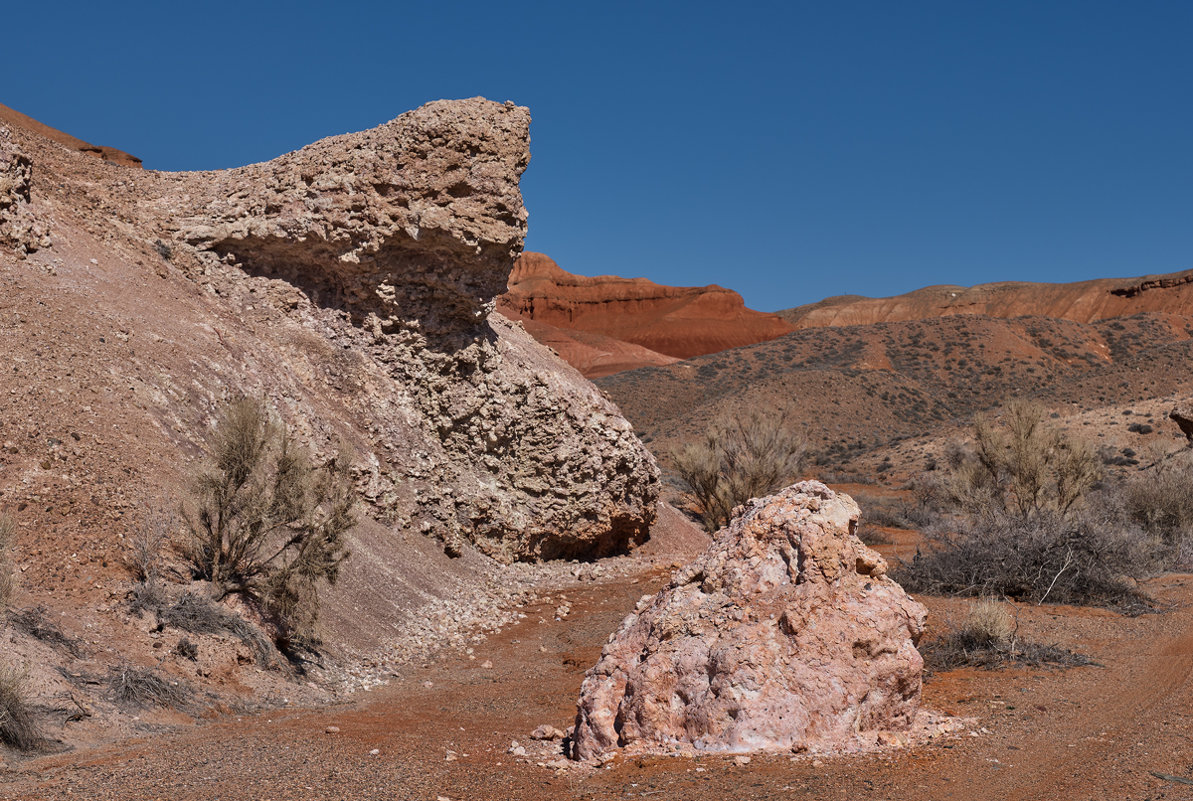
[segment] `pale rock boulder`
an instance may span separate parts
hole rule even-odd
[[[915,648],[925,626],[926,611],[887,576],[886,562],[854,536],[860,511],[852,499],[817,482],[801,482],[767,498],[752,500],[694,563],[676,573],[668,587],[642,603],[620,626],[582,684],[572,748],[575,759],[599,760],[622,748],[629,752],[694,751],[736,753],[759,751],[823,752],[859,750],[883,742],[897,742],[915,723],[921,692],[922,659]]]

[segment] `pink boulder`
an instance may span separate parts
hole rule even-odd
[[[620,749],[636,753],[792,751],[816,753],[859,750],[881,743],[899,742],[914,723],[920,700],[923,662],[915,646],[924,629],[926,611],[887,576],[887,563],[854,536],[860,509],[851,498],[812,481],[798,483],[770,497],[754,500],[717,534],[714,543],[653,599],[645,598],[612,637],[582,684],[572,748],[574,759],[599,760]]]

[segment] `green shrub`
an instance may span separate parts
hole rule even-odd
[[[223,412],[208,442],[209,464],[195,479],[192,500],[182,507],[187,536],[183,548],[195,577],[210,580],[223,596],[233,592],[259,604],[278,631],[278,643],[284,648],[314,643],[319,584],[336,582],[341,565],[348,556],[344,535],[355,523],[352,511],[355,500],[344,459],[337,457],[324,466],[313,466],[308,456],[294,444],[281,424],[272,421],[263,400],[243,399],[231,403]]]

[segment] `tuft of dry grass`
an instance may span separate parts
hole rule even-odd
[[[41,746],[44,740],[36,723],[25,689],[26,672],[7,665],[0,665],[0,741],[12,748],[24,751],[32,751]]]
[[[155,707],[177,709],[185,708],[190,705],[193,695],[191,689],[177,681],[163,677],[155,670],[123,665],[110,668],[106,682],[107,693],[110,700],[124,706],[139,708]]]
[[[36,639],[58,649],[65,651],[73,657],[80,658],[84,653],[80,641],[67,635],[51,620],[45,607],[40,606],[35,608],[26,608],[10,613],[9,620],[15,628]]]
[[[1054,644],[1047,645],[1019,639],[1017,619],[1006,603],[987,598],[972,602],[964,620],[958,628],[938,638],[920,644],[920,650],[929,671],[945,671],[963,667],[978,667],[986,669],[995,669],[1011,665],[1066,667],[1094,665],[1094,660]]]

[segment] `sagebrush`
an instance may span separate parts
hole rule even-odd
[[[210,580],[222,596],[234,592],[259,604],[278,631],[279,644],[284,647],[313,643],[319,604],[319,584],[335,584],[348,553],[344,535],[356,523],[353,514],[354,499],[345,458],[338,457],[315,467],[306,453],[293,442],[282,424],[273,420],[263,400],[245,398],[232,402],[224,409],[208,442],[209,465],[194,480],[192,499],[182,507],[186,534],[184,552],[196,578]]]
[[[699,442],[688,445],[671,455],[675,470],[690,496],[693,508],[707,531],[712,532],[729,523],[734,508],[752,499],[773,493],[800,477],[807,452],[806,436],[789,422],[791,415],[781,411],[773,414],[752,411],[733,418],[722,418],[710,427]]]

